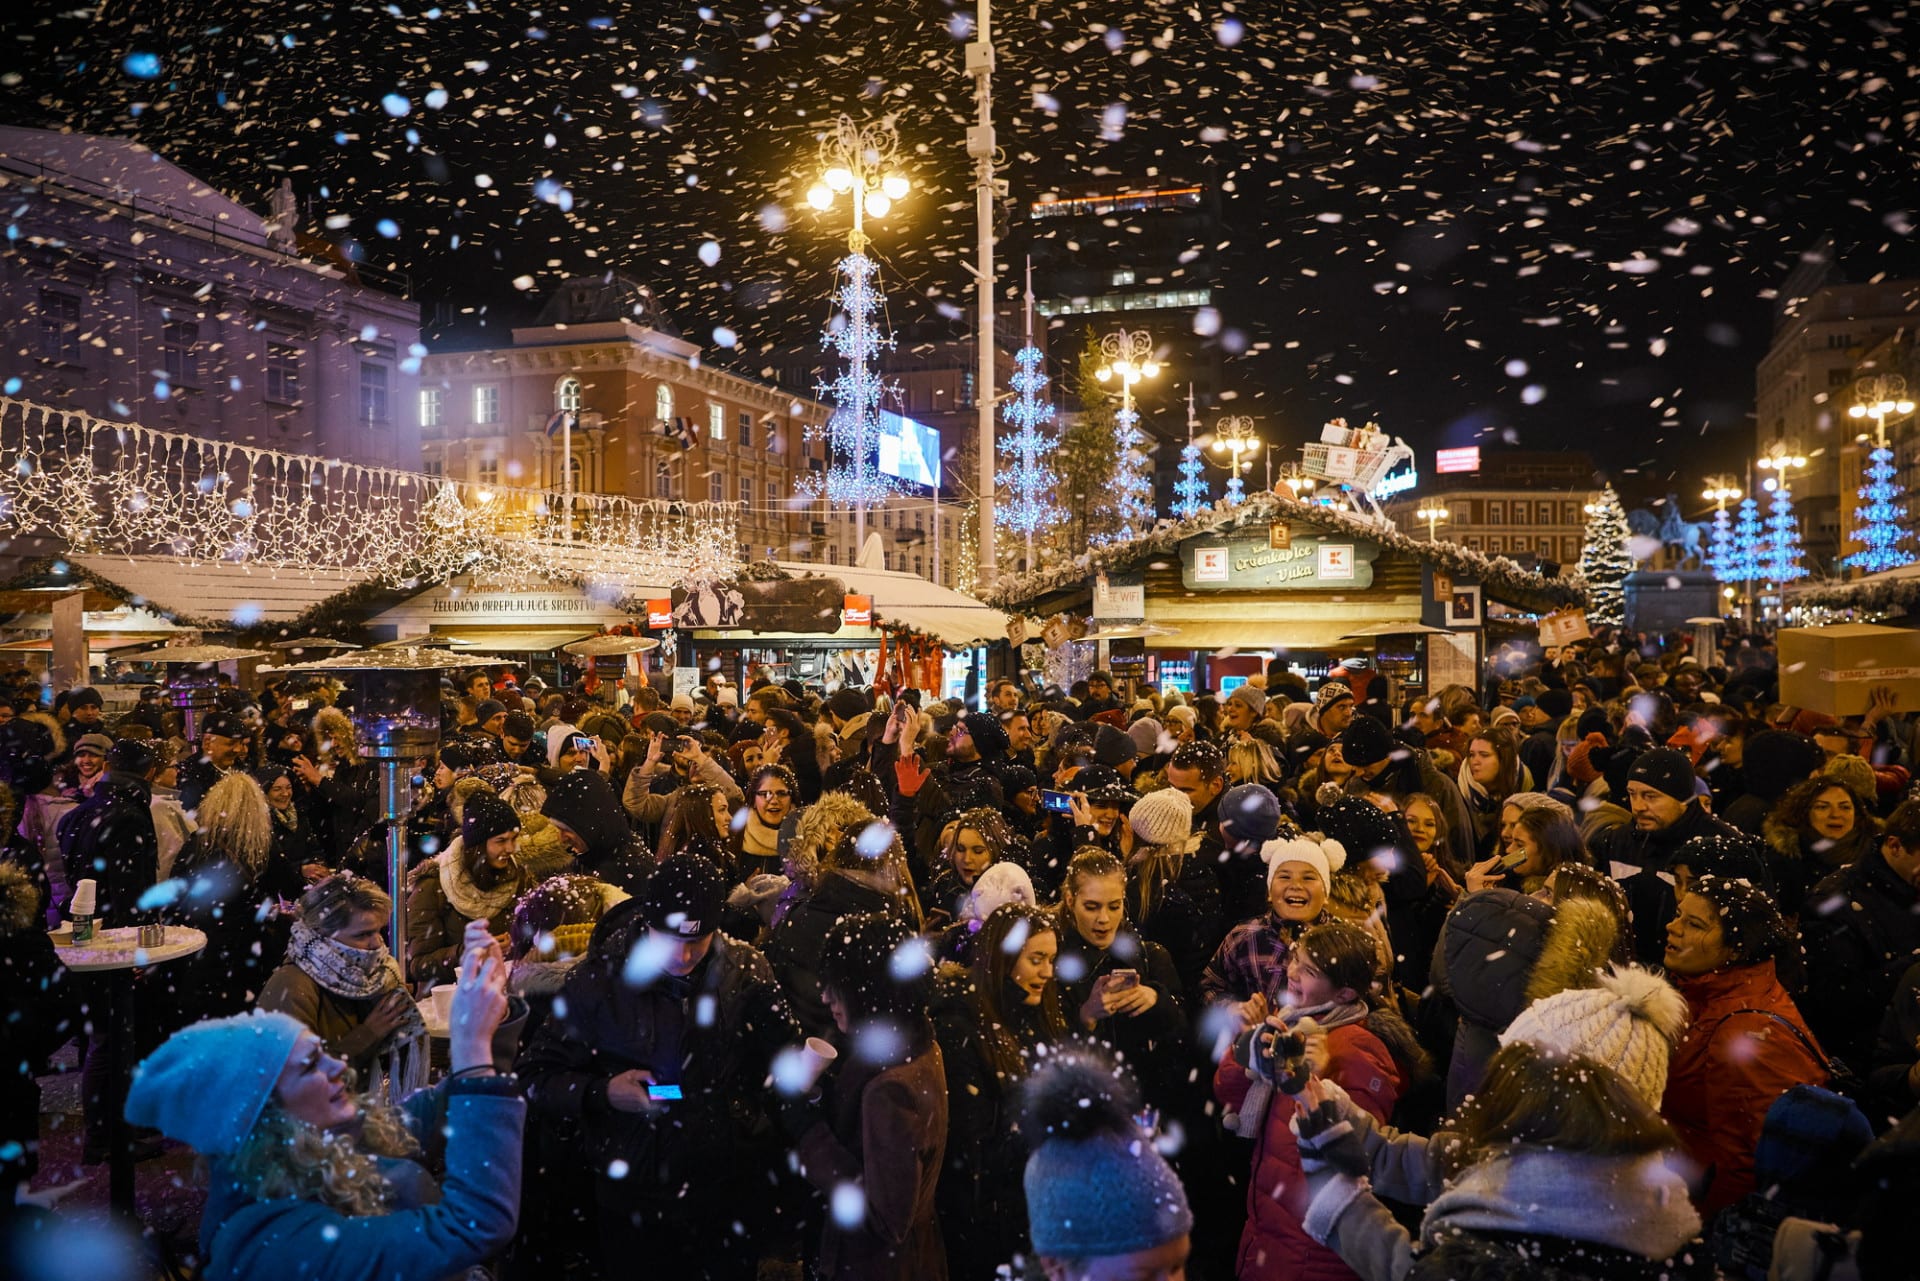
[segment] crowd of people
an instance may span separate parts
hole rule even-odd
[[[586,696],[491,667],[446,684],[442,747],[418,766],[404,877],[390,880],[378,792],[338,690],[325,681],[225,690],[191,743],[156,696],[109,722],[95,689],[47,692],[18,673],[0,679],[1,955],[11,990],[0,1163],[26,1200],[38,1165],[40,1074],[68,1042],[83,1049],[88,1162],[108,1155],[100,992],[63,968],[50,936],[80,878],[95,881],[100,925],[192,924],[209,942],[194,958],[144,972],[129,1120],[142,1157],[185,1143],[208,1161],[197,1253],[203,1276],[619,1276],[644,1263],[674,1277],[1343,1279],[1896,1277],[1914,1274],[1910,1197],[1920,1186],[1920,799],[1908,799],[1920,720],[1883,690],[1850,719],[1780,705],[1772,645],[1755,634],[1702,664],[1682,640],[1606,632],[1568,649],[1503,648],[1479,685],[1408,691],[1357,663],[1310,684],[1278,661],[1224,691],[1190,695],[1095,672],[1066,690],[998,678],[971,704],[921,692],[711,679],[668,700],[639,679]],[[395,895],[406,898],[404,960],[384,937]]]

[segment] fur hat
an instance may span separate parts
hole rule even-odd
[[[1621,1075],[1652,1108],[1658,1108],[1665,1092],[1670,1054],[1689,1021],[1685,1001],[1670,983],[1648,970],[1631,966],[1600,973],[1597,986],[1566,990],[1529,1004],[1500,1036],[1501,1045],[1524,1042],[1558,1055],[1584,1057],[1611,1068]]]
[[[1191,830],[1193,809],[1190,798],[1175,788],[1165,787],[1142,796],[1134,805],[1128,819],[1135,836],[1148,845],[1163,846],[1184,842]]]
[[[1345,865],[1348,854],[1339,841],[1328,839],[1315,839],[1313,834],[1270,840],[1261,847],[1260,855],[1267,868],[1268,883],[1281,865],[1288,862],[1306,863],[1317,870],[1323,882],[1330,886],[1333,873]]]

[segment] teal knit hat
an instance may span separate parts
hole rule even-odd
[[[177,1032],[135,1069],[124,1112],[131,1124],[153,1127],[207,1156],[229,1155],[241,1145],[256,1123],[305,1025],[285,1013],[255,1010],[241,1015],[202,1021]]]
[[[1137,1105],[1132,1090],[1114,1065],[1088,1053],[1063,1053],[1033,1075],[1026,1088],[1027,1131],[1042,1136],[1026,1165],[1024,1179],[1035,1254],[1058,1259],[1110,1258],[1157,1247],[1191,1232],[1193,1219],[1179,1179],[1132,1116]]]

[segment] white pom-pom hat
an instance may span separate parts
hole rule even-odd
[[[1617,1071],[1651,1107],[1658,1108],[1664,1096],[1671,1050],[1684,1032],[1689,1018],[1685,1000],[1669,982],[1637,965],[1602,972],[1595,987],[1562,991],[1530,1003],[1498,1038],[1503,1046],[1520,1040],[1554,1054],[1590,1059]]]
[[[1260,855],[1267,868],[1267,878],[1270,885],[1275,872],[1283,863],[1294,862],[1307,864],[1317,870],[1323,883],[1330,886],[1332,873],[1345,865],[1348,856],[1340,841],[1329,839],[1315,839],[1311,834],[1272,840],[1262,845]]]

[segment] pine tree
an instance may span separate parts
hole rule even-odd
[[[1052,464],[1060,480],[1059,497],[1066,509],[1067,520],[1050,531],[1049,547],[1072,556],[1086,549],[1093,541],[1111,536],[1118,526],[1112,506],[1112,484],[1117,460],[1113,449],[1116,405],[1094,372],[1104,364],[1097,337],[1089,329],[1078,358],[1071,368],[1072,389],[1082,408],[1064,429]]]
[[[1624,625],[1624,580],[1631,567],[1631,557],[1626,544],[1630,532],[1625,513],[1613,488],[1609,484],[1591,507],[1584,534],[1579,571],[1586,581],[1588,595],[1587,618],[1594,625]]]
[[[1844,563],[1871,573],[1905,566],[1914,562],[1914,552],[1899,545],[1911,536],[1901,524],[1907,514],[1907,507],[1901,500],[1906,492],[1897,480],[1893,451],[1882,444],[1870,452],[1865,484],[1857,491],[1864,505],[1854,509],[1854,517],[1861,525],[1849,534],[1862,548],[1844,559]]]

